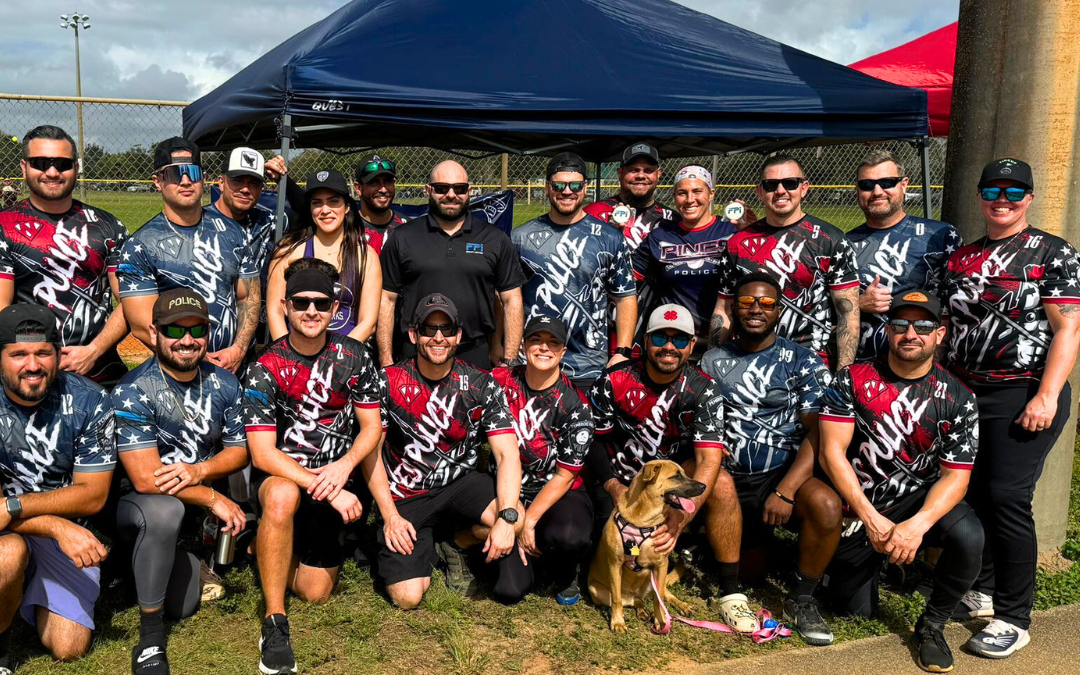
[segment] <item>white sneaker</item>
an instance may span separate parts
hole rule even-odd
[[[735,631],[741,633],[752,633],[757,627],[756,615],[748,608],[748,598],[744,594],[735,593],[721,597],[720,617],[723,622]]]
[[[986,618],[994,616],[994,609],[992,597],[979,591],[971,590],[965,594],[954,610],[952,616],[953,620],[960,621],[964,621],[973,618]]]
[[[205,562],[200,561],[200,580],[202,587],[201,598],[203,603],[218,600],[225,596],[225,591],[221,577],[211,570]]]
[[[1027,645],[1030,641],[1029,632],[1005,621],[998,619],[993,619],[982,631],[971,638],[967,644],[969,650],[977,655],[989,658],[1005,658]]]

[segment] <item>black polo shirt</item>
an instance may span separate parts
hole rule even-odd
[[[469,215],[459,230],[452,236],[447,235],[430,214],[398,226],[383,247],[380,258],[383,275],[383,289],[398,294],[395,324],[397,335],[408,343],[407,333],[417,304],[420,299],[433,292],[443,293],[456,303],[462,327],[462,340],[483,340],[495,330],[494,294],[523,286],[525,280],[516,249],[503,231]]]

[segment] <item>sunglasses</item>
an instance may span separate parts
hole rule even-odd
[[[790,191],[796,190],[802,183],[807,180],[803,177],[792,177],[780,179],[766,179],[761,181],[760,185],[765,192],[775,192],[781,184],[785,190]]]
[[[746,310],[751,308],[756,302],[763,311],[771,311],[777,308],[779,301],[775,298],[768,296],[751,296],[747,295],[737,297],[737,308]]]
[[[386,160],[382,160],[380,161],[374,161],[369,163],[364,166],[363,171],[365,173],[370,173],[381,170],[385,170],[396,174],[396,169],[393,162]]]
[[[422,323],[417,326],[418,334],[430,338],[435,337],[437,333],[441,332],[444,338],[453,337],[457,332],[459,327],[456,323],[442,324],[436,324]]]
[[[159,170],[158,174],[165,183],[172,184],[180,184],[185,176],[193,183],[201,182],[203,176],[202,167],[196,164],[175,164],[166,166]]]
[[[207,337],[210,329],[209,325],[205,324],[198,324],[191,326],[184,326],[173,324],[158,326],[159,332],[166,337],[173,340],[180,340],[188,333],[195,339],[201,339]]]
[[[294,311],[301,312],[306,312],[313,303],[318,312],[329,312],[333,303],[333,299],[324,297],[316,298],[297,296],[291,296],[289,300]]]
[[[467,195],[470,188],[469,183],[430,183],[429,185],[434,193],[438,195],[447,195],[452,189],[456,195]]]
[[[901,177],[886,177],[888,178],[870,179],[861,179],[856,181],[858,190],[864,192],[872,192],[876,186],[880,187],[884,190],[893,189],[904,179]]]
[[[985,187],[980,189],[980,195],[982,200],[987,201],[996,201],[1004,191],[1005,199],[1011,202],[1017,202],[1022,201],[1028,192],[1025,188],[1015,187],[1009,187],[1005,188],[997,187]]]
[[[564,192],[568,187],[571,192],[576,193],[582,191],[585,185],[585,181],[550,181],[550,185],[555,192],[559,193]]]
[[[25,160],[30,167],[37,171],[44,172],[48,171],[50,167],[55,167],[59,172],[63,173],[73,170],[75,166],[75,159],[67,157],[51,157],[36,156],[32,157],[27,157]]]
[[[689,344],[692,337],[683,333],[678,333],[674,335],[670,335],[660,332],[654,332],[649,335],[651,343],[654,347],[663,347],[670,342],[677,350],[685,349]]]
[[[889,320],[888,324],[891,331],[896,334],[902,334],[906,333],[909,326],[913,326],[917,335],[927,335],[931,333],[940,326],[937,322],[930,320],[912,320],[897,318]]]

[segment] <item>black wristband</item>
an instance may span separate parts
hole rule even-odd
[[[614,354],[622,356],[628,359],[633,358],[633,349],[630,347],[618,347],[614,349]]]
[[[783,495],[779,490],[774,490],[774,494],[781,500],[789,505],[794,505],[794,500]]]

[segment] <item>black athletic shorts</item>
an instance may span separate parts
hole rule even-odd
[[[774,493],[787,472],[788,466],[768,472],[749,474],[731,474],[737,493],[742,515],[743,528],[742,547],[753,548],[762,545],[772,533],[774,527],[765,523],[762,518],[765,501]]]
[[[301,564],[310,567],[327,569],[340,567],[344,560],[344,544],[346,527],[341,515],[326,501],[316,501],[301,487],[299,506],[294,516],[293,551]],[[253,475],[252,480],[254,494],[259,495],[263,483],[269,476],[258,471],[258,476]],[[351,481],[343,489],[357,494],[358,490]]]
[[[489,474],[477,471],[472,471],[447,486],[396,502],[398,513],[413,525],[417,536],[411,555],[404,555],[391,551],[386,545],[383,529],[379,528],[377,536],[380,547],[378,558],[378,574],[388,586],[409,579],[430,577],[437,562],[435,527],[446,528],[448,535],[455,529],[480,523],[482,514],[496,497],[495,482]]]

